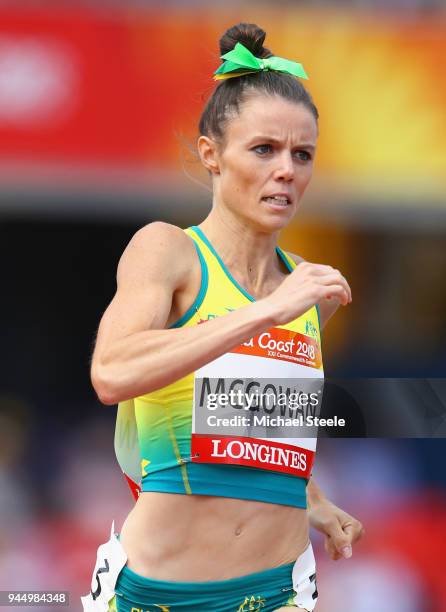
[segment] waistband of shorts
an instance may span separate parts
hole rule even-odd
[[[188,596],[192,594],[213,595],[222,595],[233,592],[239,591],[243,593],[247,591],[255,591],[263,588],[268,584],[268,590],[287,591],[292,587],[292,572],[295,561],[277,567],[233,578],[218,581],[188,582],[167,581],[144,577],[134,572],[126,566],[122,569],[117,581],[115,591],[125,597],[127,593],[142,603],[149,602],[154,598]]]

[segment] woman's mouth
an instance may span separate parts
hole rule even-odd
[[[277,195],[273,196],[267,196],[262,198],[262,200],[266,202],[275,206],[284,207],[289,206],[291,203],[290,199],[287,196],[283,195]]]

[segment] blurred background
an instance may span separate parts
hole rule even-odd
[[[326,376],[357,377],[445,378],[446,365],[446,79],[446,8],[444,0],[246,1],[222,1],[66,0],[4,1],[0,2],[0,239],[2,368],[0,374],[0,589],[62,589],[71,591],[71,611],[81,610],[78,595],[87,593],[98,545],[107,539],[113,518],[118,530],[134,502],[116,463],[113,447],[115,407],[100,405],[89,383],[89,361],[99,318],[114,294],[116,264],[134,232],[149,221],[162,220],[186,227],[200,222],[210,209],[211,187],[194,154],[199,114],[214,85],[210,75],[220,63],[217,41],[226,28],[240,21],[256,22],[267,31],[266,45],[279,55],[302,62],[311,78],[307,85],[320,111],[320,140],[313,180],[295,222],[283,236],[281,245],[312,261],[338,266],[352,285],[353,303],[338,313],[323,332]],[[446,610],[446,587],[443,550],[446,539],[446,440],[322,439],[315,477],[331,499],[363,522],[368,534],[349,561],[330,562],[315,534],[321,612],[375,612],[440,612]]]

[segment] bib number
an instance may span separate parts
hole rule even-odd
[[[113,521],[109,541],[99,546],[97,553],[97,557],[91,583],[91,590],[89,594],[81,598],[81,600],[84,612],[108,612],[109,604],[115,593],[115,587],[117,579],[122,569],[125,565],[127,561],[127,556],[114,531],[114,523]]]

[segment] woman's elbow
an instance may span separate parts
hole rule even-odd
[[[121,399],[119,396],[118,391],[111,375],[107,368],[96,365],[94,362],[91,369],[91,379],[92,385],[100,402],[106,405],[113,405],[118,403]]]
[[[119,404],[120,400],[117,395],[101,389],[100,391],[96,390],[96,393],[99,400],[102,404],[107,405],[114,405]]]
[[[100,402],[106,405],[113,405],[125,400],[150,393],[160,388],[165,384],[163,379],[153,375],[147,377],[135,373],[134,368],[120,363],[107,363],[94,358],[91,368],[91,381],[94,389]]]

